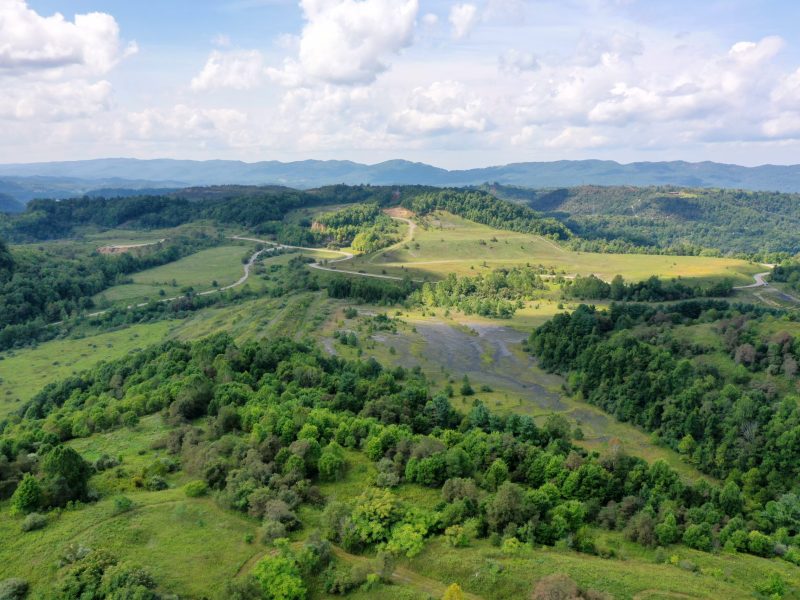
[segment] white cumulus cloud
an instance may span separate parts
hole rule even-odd
[[[29,120],[38,119],[45,121],[89,116],[109,108],[111,104],[112,85],[102,78],[114,68],[119,61],[137,51],[136,43],[124,45],[120,38],[119,26],[111,15],[97,12],[77,15],[70,21],[60,14],[42,16],[28,6],[24,0],[0,0],[0,86],[4,91],[0,98],[0,118]]]
[[[440,81],[425,87],[419,87],[413,90],[406,108],[396,113],[392,119],[393,129],[408,134],[437,134],[457,132],[481,132],[487,129],[488,119],[482,101],[478,95],[468,90],[462,83],[454,81]]]
[[[123,49],[119,36],[119,28],[114,18],[110,15],[98,12],[75,15],[74,21],[68,21],[59,13],[44,18],[30,8],[24,0],[1,0],[0,5],[0,69],[19,73],[68,68],[78,68],[84,75],[101,75],[107,73],[123,56],[137,51],[134,43]]]
[[[243,112],[233,109],[206,109],[179,104],[168,108],[151,108],[127,114],[125,120],[118,127],[116,136],[126,139],[134,139],[152,141],[166,141],[187,139],[205,141],[220,141],[232,146],[243,144],[248,140],[247,115]]]
[[[297,57],[288,58],[281,69],[269,69],[270,76],[283,85],[296,85],[318,83],[345,85],[369,84],[389,67],[389,59],[411,44],[419,6],[418,0],[301,0],[301,7],[306,22],[301,33]]]
[[[449,20],[452,26],[453,37],[457,39],[461,39],[465,37],[470,33],[477,23],[479,19],[478,8],[473,4],[465,3],[463,4],[457,4],[452,6],[449,15]]]
[[[202,91],[211,89],[228,88],[240,90],[247,90],[257,86],[262,82],[266,74],[261,53],[255,50],[222,52],[215,50],[210,55],[203,69],[191,82],[191,88],[196,91]]]

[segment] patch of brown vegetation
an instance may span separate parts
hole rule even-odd
[[[393,208],[385,209],[384,213],[391,217],[404,218],[408,219],[414,217],[415,215],[413,212],[403,207],[398,206]]]
[[[101,254],[110,255],[122,254],[135,251],[152,246],[159,245],[167,240],[164,239],[158,240],[160,241],[139,244],[119,245],[111,245],[100,247],[96,250]]]

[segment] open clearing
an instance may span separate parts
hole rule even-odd
[[[142,324],[116,331],[75,339],[54,340],[34,347],[3,353],[0,362],[0,418],[18,408],[48,383],[58,380],[91,367],[101,360],[112,360],[163,340],[175,325],[175,321],[163,321],[154,323]]]
[[[342,264],[341,269],[404,276],[438,279],[452,272],[462,275],[472,275],[501,267],[529,265],[544,267],[558,273],[588,275],[592,273],[608,281],[618,273],[630,281],[645,279],[652,275],[668,278],[678,277],[701,279],[729,277],[738,284],[752,283],[752,275],[764,269],[758,265],[737,259],[684,256],[634,255],[573,252],[543,237],[500,230],[475,223],[447,213],[438,213],[419,221],[411,242]]]
[[[136,273],[131,276],[132,283],[115,286],[106,290],[95,297],[95,301],[101,301],[104,297],[108,302],[142,300],[159,298],[159,291],[163,289],[167,296],[171,296],[180,290],[189,287],[202,291],[216,287],[223,287],[237,281],[242,275],[242,258],[252,253],[252,243],[246,246],[238,245],[227,245],[206,249],[171,263]],[[215,280],[217,285],[212,285]]]

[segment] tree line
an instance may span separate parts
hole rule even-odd
[[[640,282],[626,283],[622,275],[616,275],[609,284],[593,274],[588,276],[578,276],[573,280],[567,280],[562,283],[562,292],[565,297],[586,300],[610,299],[614,301],[655,302],[675,301],[699,297],[727,297],[733,292],[732,280],[724,279],[704,284],[691,285],[680,279],[663,280],[654,275]]]
[[[771,263],[778,262],[800,252],[800,243],[794,233],[800,225],[800,194],[726,189],[683,188],[671,186],[579,186],[570,188],[530,189],[494,184],[481,187],[501,198],[523,204],[547,216],[556,218],[576,234],[570,244],[577,250],[622,253],[663,253],[667,254],[736,256]]]

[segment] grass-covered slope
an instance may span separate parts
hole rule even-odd
[[[447,274],[472,275],[497,268],[530,265],[543,267],[548,271],[567,274],[596,275],[609,281],[619,273],[629,281],[643,280],[653,275],[666,278],[678,277],[701,280],[729,278],[733,281],[744,284],[752,282],[752,274],[765,268],[742,260],[724,258],[635,254],[604,254],[575,251],[544,237],[489,227],[445,212],[435,212],[421,219],[412,240],[406,244],[343,264],[341,269],[362,270],[369,273],[386,273],[399,276],[409,275],[413,277],[435,279],[444,278]]]

